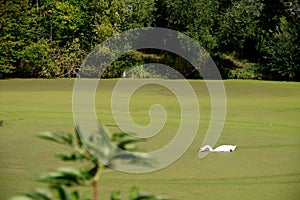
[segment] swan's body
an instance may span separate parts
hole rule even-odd
[[[236,149],[236,145],[222,145],[214,149],[209,145],[205,145],[205,146],[200,148],[199,151],[199,152],[203,152],[207,150],[211,152],[231,152],[235,150]]]

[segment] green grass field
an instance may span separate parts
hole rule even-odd
[[[198,96],[201,113],[200,127],[194,142],[183,156],[169,167],[158,171],[146,174],[129,174],[111,170],[104,171],[99,188],[100,199],[109,199],[110,191],[120,190],[125,198],[130,188],[135,185],[148,192],[166,195],[173,198],[190,200],[207,199],[300,199],[300,83],[286,82],[247,81],[225,80],[225,84],[227,95],[227,116],[224,129],[217,144],[238,144],[237,151],[230,153],[211,153],[203,160],[198,159],[197,150],[201,145],[208,126],[210,113],[210,100],[204,81],[190,81]],[[56,80],[0,80],[0,119],[5,120],[0,130],[0,149],[1,153],[0,162],[1,169],[0,176],[0,199],[6,199],[18,193],[27,191],[42,184],[35,181],[39,174],[63,165],[52,154],[65,149],[57,144],[41,140],[35,137],[41,131],[64,132],[73,132],[74,128],[72,113],[72,90],[74,81],[66,79]],[[136,92],[130,102],[132,116],[136,123],[143,125],[149,123],[148,109],[152,104],[157,103],[163,104],[168,112],[168,119],[166,125],[160,134],[139,145],[146,150],[154,150],[166,145],[174,135],[177,129],[180,116],[178,112],[179,106],[175,97],[167,90],[159,86],[144,86]],[[102,80],[96,95],[96,109],[99,120],[106,125],[115,125],[110,109],[110,96],[116,80]],[[113,127],[111,131],[119,131]]]

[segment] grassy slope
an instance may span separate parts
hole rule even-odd
[[[209,120],[209,97],[203,81],[191,81],[199,97],[201,112],[201,118],[199,132],[194,142],[187,152],[176,162],[169,167],[149,174],[128,174],[110,170],[103,174],[99,192],[103,195],[101,199],[107,199],[111,190],[121,190],[126,197],[129,188],[134,185],[139,186],[144,190],[158,194],[164,194],[179,199],[298,199],[300,195],[300,127],[299,123],[300,115],[300,83],[251,81],[233,81],[229,80],[225,82],[227,94],[228,107],[226,123],[218,144],[230,143],[239,145],[237,151],[233,153],[219,153],[211,154],[203,160],[199,160],[196,153],[202,142]],[[53,158],[53,152],[61,151],[63,147],[33,137],[40,131],[73,131],[73,124],[71,104],[73,80],[1,80],[0,85],[0,119],[4,119],[4,126],[0,128],[0,164],[1,168],[0,177],[0,199],[5,199],[18,192],[25,191],[40,184],[34,181],[40,173],[62,165]],[[160,87],[145,87],[138,90],[131,102],[133,119],[140,124],[148,124],[148,106],[154,103],[160,103],[166,106],[169,118],[161,134],[152,138],[140,147],[150,150],[156,149],[166,144],[175,133],[179,119],[178,110],[178,103],[171,93]],[[115,123],[109,109],[111,89],[116,81],[106,79],[99,88],[96,97],[96,108],[100,121],[108,125]]]

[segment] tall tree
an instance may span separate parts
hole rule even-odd
[[[255,47],[249,45],[255,45],[257,34],[257,29],[260,15],[263,8],[263,4],[261,2],[253,0],[239,0],[237,1],[233,1],[231,5],[219,17],[219,32],[218,42],[221,51],[230,53],[234,52],[238,54],[238,56],[243,57],[252,52],[248,52],[251,50],[254,51]]]

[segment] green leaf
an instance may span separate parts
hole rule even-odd
[[[102,158],[106,158],[110,156],[109,155],[112,151],[113,147],[112,147],[111,143],[110,143],[104,138],[100,135],[94,135],[90,137],[89,140],[85,141],[85,144],[87,148],[89,153],[94,156],[96,155],[97,157],[98,155]]]
[[[71,200],[80,200],[79,192],[77,191],[75,191],[71,193]]]
[[[107,129],[107,127],[103,125],[99,122],[99,124],[98,129],[101,134],[106,136],[108,138],[112,138],[113,135],[109,129],[108,127]]]
[[[138,196],[139,190],[137,187],[133,187],[130,192],[130,195],[129,200],[131,200]]]
[[[57,157],[64,161],[81,161],[87,159],[86,156],[83,155],[79,153],[75,152],[76,153],[62,153],[56,154],[56,158]]]
[[[116,142],[118,147],[125,150],[131,150],[136,149],[134,145],[131,144],[143,141],[143,139],[129,136],[125,136],[125,137],[120,139],[120,140]]]
[[[78,170],[71,168],[61,168],[56,171],[41,176],[39,180],[45,182],[49,183],[53,185],[64,185],[68,186],[77,185],[82,185],[83,183],[83,179],[82,174]]]
[[[57,133],[46,132],[38,134],[38,137],[44,139],[56,142],[61,144],[65,144],[72,145],[73,143],[73,138],[72,134],[68,133]]]
[[[122,160],[123,163],[126,162],[129,164],[135,164],[150,167],[152,166],[154,161],[152,157],[145,153],[137,153],[131,152],[127,153],[121,152],[119,153],[113,154],[109,161],[110,161],[109,164],[113,166],[115,162],[118,162],[118,160]]]
[[[16,196],[9,199],[10,200],[31,200],[33,199],[25,196],[23,196],[19,195],[21,196]]]
[[[155,195],[143,192],[140,191],[137,187],[133,187],[131,190],[129,200],[169,200],[169,198],[161,197],[156,197]]]
[[[93,180],[94,177],[98,169],[98,165],[96,166],[94,166],[90,168],[82,167],[80,170],[80,172],[85,181],[88,181]]]
[[[61,186],[51,186],[51,187],[55,192],[59,200],[71,200],[71,198],[66,189]]]
[[[76,141],[78,146],[81,147],[83,146],[82,139],[81,141],[79,130],[80,130],[78,125],[77,127],[76,125],[75,130]]]
[[[111,194],[111,195],[110,199],[113,200],[121,200],[121,195],[119,191],[113,191]]]
[[[52,200],[53,198],[53,196],[50,191],[49,191],[45,189],[36,189],[33,191],[27,192],[22,194],[22,195],[11,198],[10,200]]]

